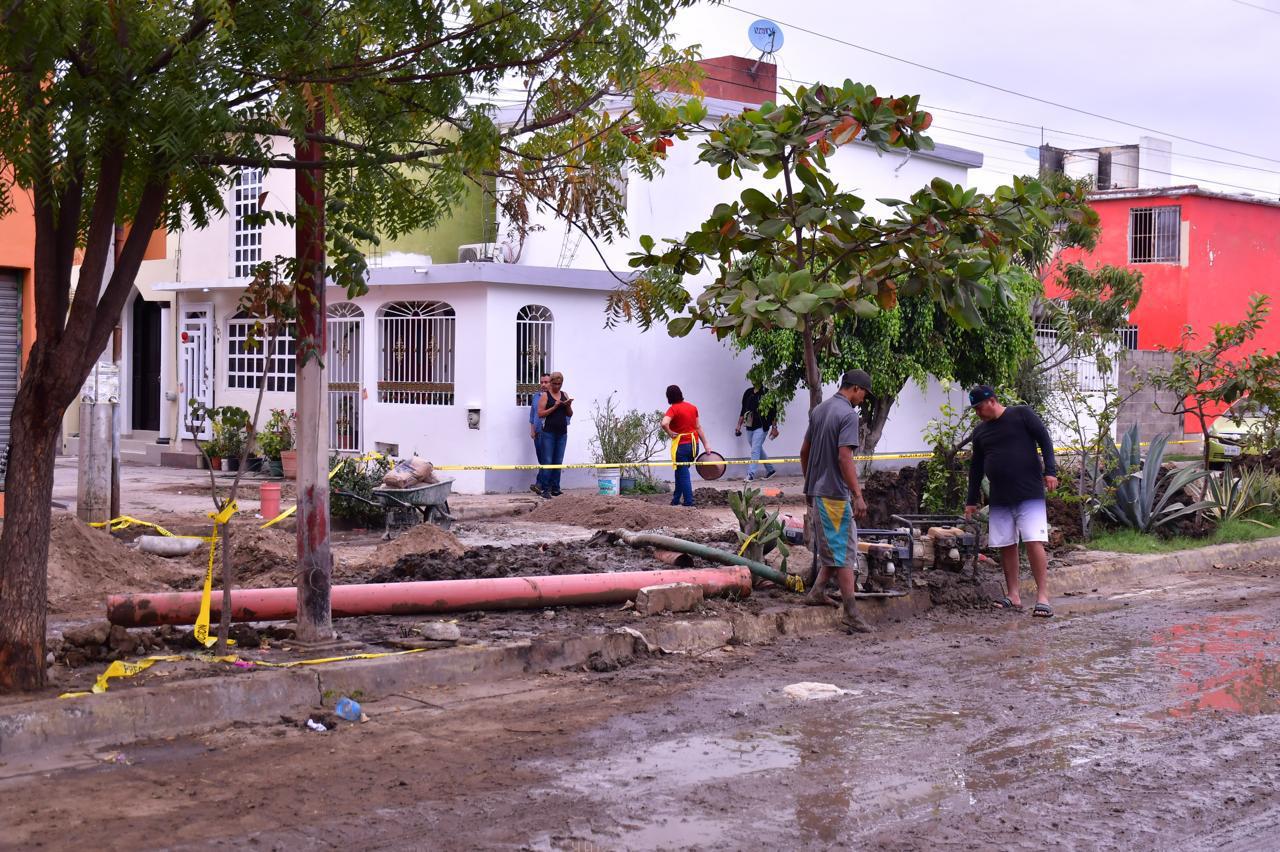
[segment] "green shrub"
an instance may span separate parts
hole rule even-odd
[[[348,492],[372,501],[374,488],[381,485],[383,478],[392,466],[391,460],[381,456],[365,460],[360,460],[332,455],[330,459],[330,468],[340,466],[330,481],[330,513],[335,518],[342,518],[358,526],[375,527],[384,523],[385,514],[382,509],[352,498],[343,496],[335,492]]]

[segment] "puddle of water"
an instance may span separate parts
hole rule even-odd
[[[614,849],[647,850],[683,849],[711,845],[725,840],[735,826],[728,822],[688,816],[666,818],[655,816],[642,823],[620,823],[613,828],[577,827],[567,832],[543,833],[531,839],[522,848],[560,852],[601,852]]]
[[[1259,617],[1249,614],[1233,614],[1210,617],[1202,621],[1176,625],[1157,632],[1152,640],[1158,659],[1174,669],[1178,677],[1173,690],[1183,701],[1166,712],[1173,716],[1187,716],[1213,711],[1254,715],[1268,715],[1280,712],[1280,662],[1277,641],[1280,636],[1276,630],[1255,627]]]
[[[669,791],[673,785],[689,786],[756,773],[795,767],[799,760],[797,749],[788,739],[760,731],[721,738],[696,736],[663,741],[635,750],[620,752],[610,757],[576,764],[571,774],[560,773],[559,780],[561,784],[583,792],[652,787]]]

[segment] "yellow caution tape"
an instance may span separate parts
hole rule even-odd
[[[288,668],[363,659],[374,659],[420,653],[430,649],[419,648],[392,652],[371,652],[332,657],[282,662],[274,662],[254,660],[242,660],[236,655],[213,656],[157,655],[150,656],[136,662],[115,661],[97,678],[91,691],[76,691],[61,693],[59,699],[81,697],[107,692],[110,679],[132,677],[148,669],[158,662],[188,661],[210,663],[245,663],[251,667]]]
[[[742,546],[738,552],[738,556],[741,557],[754,539],[759,535],[762,530],[757,530],[745,539]]]

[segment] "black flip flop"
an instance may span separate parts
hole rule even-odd
[[[1048,618],[1053,617],[1054,611],[1050,605],[1042,603],[1037,603],[1032,610],[1032,616],[1037,617]]]
[[[1023,608],[1019,605],[1015,605],[1007,595],[1001,599],[993,602],[992,606],[996,609],[1001,610],[1022,611]]]

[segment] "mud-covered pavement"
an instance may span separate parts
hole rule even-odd
[[[1044,622],[1023,614],[936,611],[868,638],[834,635],[688,657],[644,658],[616,672],[559,674],[497,684],[423,690],[367,704],[371,721],[320,734],[284,722],[77,756],[75,766],[5,776],[0,782],[5,848],[115,847],[646,849],[668,848],[1103,849],[1276,849],[1280,818],[1280,565],[1273,562],[1172,576],[1118,590],[1057,597],[1058,617]],[[824,701],[796,702],[780,691],[796,681],[829,681],[853,693]]]

